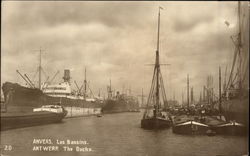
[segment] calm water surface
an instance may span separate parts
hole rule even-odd
[[[211,137],[207,136],[186,136],[173,134],[171,128],[163,130],[154,131],[141,129],[139,124],[143,113],[121,113],[119,114],[113,114],[105,115],[101,118],[93,117],[89,117],[65,119],[63,123],[24,128],[6,131],[1,132],[1,152],[3,155],[14,156],[40,156],[44,155],[77,156],[121,156],[190,156],[206,156],[227,155],[234,156],[248,154],[248,141],[247,137],[227,136],[215,136]],[[37,145],[32,143],[34,139],[51,139],[54,146],[59,146],[59,151],[44,152],[38,151],[33,151],[33,147]],[[87,141],[88,145],[72,145],[75,150],[67,152],[63,151],[63,145],[57,145],[56,140],[80,140]],[[92,152],[79,152],[75,151],[76,146],[92,148]],[[12,151],[6,151],[3,149],[6,145],[12,145]]]

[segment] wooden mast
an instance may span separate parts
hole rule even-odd
[[[182,105],[183,107],[184,99],[183,90],[182,92]]]
[[[241,14],[240,16],[241,12],[241,4],[239,0],[238,3],[238,23],[239,27],[238,30],[239,28],[238,39],[238,47],[239,63],[238,71],[239,81],[239,88],[241,92],[242,86],[242,75],[241,71],[242,72],[241,68],[242,64],[242,58],[241,49],[242,45],[241,40],[241,34],[242,36],[241,31]]]
[[[39,60],[38,73],[39,73],[38,80],[38,84],[39,86],[38,87],[41,91],[41,85],[42,77],[41,79],[42,65],[42,51],[45,51],[41,49],[41,46],[39,50],[35,50],[35,51],[39,51]]]
[[[42,77],[41,79],[42,65],[42,51],[45,51],[41,49],[41,46],[39,52],[40,53],[39,56],[39,68],[38,66],[39,74],[39,87],[38,87],[41,91],[41,85]]]
[[[164,103],[165,105],[166,99],[165,91],[164,87],[162,75],[160,70],[159,53],[159,48],[160,28],[160,9],[164,9],[160,7],[159,8],[158,19],[158,23],[157,42],[156,56],[155,60],[153,76],[150,90],[147,102],[147,106],[144,113],[143,118],[141,121],[141,124],[142,128],[150,129],[155,128],[166,128],[170,126],[170,120],[163,117],[160,109],[161,105],[160,100],[160,94],[162,94],[163,105]],[[152,103],[154,104],[153,115],[151,118],[148,113],[149,111],[149,104],[153,104]]]
[[[141,101],[142,99],[141,104],[141,108],[144,104],[144,98],[143,91],[143,87],[142,89],[142,97]]]
[[[187,108],[189,111],[189,73],[187,76]]]
[[[159,53],[159,47],[160,29],[160,9],[164,9],[160,7],[159,6],[158,20],[158,24],[157,39],[156,56],[155,60],[153,76],[151,86],[150,91],[147,102],[147,108],[148,108],[149,104],[152,101],[154,104],[154,117],[155,117],[159,116],[160,112],[161,103],[160,102],[160,93],[164,94],[163,95],[163,101],[165,100],[166,102],[166,98],[164,86],[162,76],[160,70]],[[149,109],[146,109],[144,115],[144,119],[145,117],[145,116],[148,112],[148,110]],[[161,93],[160,91],[161,88]]]
[[[41,89],[41,67],[42,69],[41,64],[41,60],[42,62],[41,57],[41,49],[40,47],[40,51],[39,64],[39,89]]]
[[[159,109],[160,105],[159,100],[159,69],[160,71],[159,67],[160,69],[159,58],[159,42],[160,26],[160,9],[161,9],[159,6],[158,21],[158,28],[157,39],[157,43],[156,58],[155,68],[156,72],[156,115],[160,114],[159,113]]]
[[[221,117],[221,112],[222,114],[221,105],[221,67],[219,67],[219,109],[220,119]]]
[[[232,41],[236,48],[235,49],[234,57],[233,62],[230,73],[228,81],[226,88],[226,89],[230,88],[230,84],[231,86],[234,82],[235,78],[233,78],[233,74],[237,60],[238,58],[238,65],[235,77],[237,77],[238,83],[238,87],[241,93],[242,87],[242,81],[243,79],[241,65],[242,67],[242,52],[241,54],[242,48],[242,43],[241,22],[241,4],[239,0],[238,5],[238,31],[237,41],[234,40],[232,36],[231,37]]]
[[[86,99],[86,96],[87,86],[86,73],[86,66],[85,69],[85,73],[84,86],[84,99]]]

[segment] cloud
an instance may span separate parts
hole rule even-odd
[[[186,16],[192,16],[192,18],[190,19],[182,19],[184,18],[176,19],[176,20],[174,24],[174,30],[178,32],[182,32],[189,31],[193,29],[200,24],[206,23],[205,24],[210,22],[215,18],[212,16],[207,16],[203,14],[193,14],[195,15],[190,14]]]
[[[233,45],[228,37],[238,31],[233,27],[227,28],[224,23],[225,19],[229,21],[233,24],[237,21],[235,11],[237,4],[233,2],[115,2],[96,1],[92,2],[77,1],[73,2],[62,1],[30,2],[24,2],[4,1],[2,7],[2,14],[1,67],[2,71],[1,76],[2,82],[9,81],[23,83],[22,79],[15,72],[16,69],[33,77],[37,69],[39,52],[37,50],[41,47],[46,50],[42,55],[42,64],[46,73],[52,77],[58,69],[60,72],[54,82],[62,81],[63,69],[71,69],[72,81],[75,80],[81,84],[84,77],[84,68],[87,67],[87,77],[91,84],[92,90],[97,93],[100,88],[104,94],[110,78],[115,89],[120,90],[131,87],[133,92],[137,94],[141,93],[141,88],[144,88],[144,92],[148,93],[152,77],[153,67],[144,65],[154,63],[155,59],[158,7],[160,4],[164,9],[161,13],[160,54],[161,63],[170,63],[171,67],[166,67],[162,66],[162,73],[168,95],[169,97],[175,91],[176,97],[180,99],[181,93],[186,84],[186,75],[189,74],[198,96],[201,85],[205,84],[205,79],[208,74],[217,74],[217,69],[220,64],[223,64],[223,68],[231,61]]]
[[[45,26],[51,27],[55,27],[58,25],[70,23],[71,24],[81,25],[89,23],[101,23],[110,27],[121,27],[129,25],[131,21],[134,23],[140,24],[141,22],[137,18],[137,16],[132,15],[142,15],[146,11],[147,7],[140,7],[145,3],[131,2],[123,2],[123,5],[120,5],[120,2],[64,2],[53,1],[49,2],[40,2],[8,2],[3,5],[4,10],[7,17],[3,20],[7,22],[8,27],[15,28],[20,28],[16,30],[28,29],[35,30]]]

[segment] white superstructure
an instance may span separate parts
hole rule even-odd
[[[71,99],[78,99],[87,101],[91,102],[95,102],[98,98],[92,97],[94,98],[90,98],[86,93],[81,93],[80,92],[79,90],[78,92],[71,89],[70,78],[70,71],[67,69],[65,69],[64,72],[63,82],[56,84],[50,84],[46,83],[41,86],[43,93],[49,96],[56,97],[63,97]],[[83,94],[84,94],[86,95],[84,96]]]
[[[58,97],[64,97],[72,99],[79,99],[84,100],[84,96],[82,95],[78,95],[77,92],[73,92],[71,89],[71,87],[69,83],[70,82],[62,82],[62,83],[50,85],[43,85],[46,86],[42,88],[44,94],[49,95],[47,96]],[[97,100],[93,98],[87,98],[86,96],[86,101],[93,102]]]
[[[46,87],[42,88],[44,93],[48,95],[55,96],[57,95],[62,96],[67,96],[72,95],[72,93],[70,85],[68,82],[62,82],[62,83],[51,85],[47,85]]]

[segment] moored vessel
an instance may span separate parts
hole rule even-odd
[[[171,121],[167,112],[163,112],[162,108],[165,104],[167,102],[165,90],[163,82],[163,80],[160,69],[159,50],[159,43],[160,23],[160,11],[161,7],[159,7],[158,20],[158,29],[157,42],[156,59],[154,68],[154,72],[150,91],[147,102],[147,104],[143,117],[141,121],[141,127],[145,129],[157,129],[166,128],[170,127],[172,122]],[[150,105],[151,107],[153,104],[153,109],[150,109]],[[161,93],[161,97],[160,99],[160,95]],[[151,113],[153,110],[153,114]]]
[[[222,124],[214,126],[211,128],[217,133],[215,134],[231,135],[246,135],[247,133],[247,131],[246,126],[240,123],[238,123],[235,121],[232,121]]]
[[[237,35],[231,37],[235,48],[234,51],[234,56],[229,76],[227,82],[225,79],[224,90],[222,97],[222,104],[221,106],[222,112],[228,122],[230,122],[234,120],[238,123],[243,124],[249,128],[249,32],[248,34],[249,28],[249,2],[238,2],[238,31]]]
[[[108,95],[107,99],[104,100],[102,108],[102,113],[113,113],[130,112],[139,112],[139,105],[137,100],[131,93],[129,94],[123,94],[125,93],[120,94],[119,90],[118,92],[117,90],[115,94],[113,94],[113,93],[111,85],[111,81],[110,79],[110,83],[108,87],[107,86]]]
[[[67,112],[62,106],[56,105],[48,105],[44,106],[41,106],[43,107],[33,109],[33,111],[13,111],[14,109],[13,107],[12,110],[10,106],[10,110],[12,111],[6,111],[6,108],[1,107],[1,130],[5,130],[19,128],[32,126],[48,124],[54,123],[58,123],[62,121],[62,119],[66,116]]]
[[[55,103],[59,103],[68,111],[68,115],[65,117],[67,117],[87,116],[92,115],[101,114],[101,110],[103,101],[101,98],[95,96],[91,90],[87,82],[86,77],[86,67],[85,70],[85,76],[84,83],[80,88],[78,85],[75,80],[74,82],[77,88],[77,91],[73,91],[71,85],[70,79],[71,79],[69,70],[64,70],[64,73],[63,82],[56,84],[44,84],[42,90],[44,94],[48,97],[49,102]],[[88,93],[88,89],[89,91],[91,93]]]
[[[193,120],[189,120],[179,123],[174,122],[172,128],[173,133],[180,134],[192,135],[197,134],[207,134],[208,130],[210,130],[209,126],[200,122]]]
[[[21,111],[24,107],[28,111],[32,111],[33,108],[40,107],[44,105],[59,104],[65,108],[68,112],[67,117],[85,116],[92,115],[101,114],[102,100],[95,98],[91,98],[86,95],[83,95],[78,92],[74,92],[71,90],[70,77],[70,71],[65,69],[64,74],[64,81],[60,83],[54,84],[44,83],[40,89],[33,87],[26,87],[16,83],[5,82],[2,87],[4,99],[12,100],[8,104],[8,109],[11,109],[12,106]],[[11,93],[11,99],[9,97]]]

